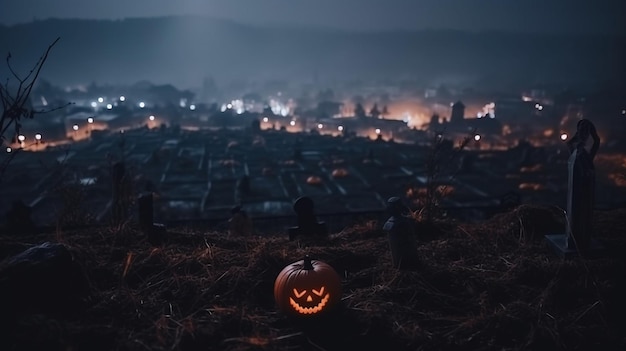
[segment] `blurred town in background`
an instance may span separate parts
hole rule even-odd
[[[210,77],[196,90],[180,90],[171,85],[156,85],[145,81],[125,86],[95,85],[60,88],[43,80],[30,95],[34,108],[51,111],[24,122],[20,133],[4,143],[1,157],[14,157],[1,183],[0,213],[7,214],[17,201],[31,208],[33,221],[39,226],[53,225],[72,202],[80,203],[80,210],[92,223],[104,223],[110,219],[112,199],[112,164],[123,162],[130,193],[153,192],[156,219],[165,223],[202,220],[213,221],[227,220],[233,207],[240,204],[254,219],[293,215],[292,202],[303,194],[315,199],[317,214],[383,213],[388,197],[403,196],[414,209],[418,209],[428,181],[427,164],[435,149],[447,151],[450,158],[441,159],[436,181],[446,189],[441,206],[452,215],[477,220],[490,215],[507,201],[565,206],[567,195],[567,162],[569,154],[565,141],[575,132],[578,119],[589,118],[596,126],[602,142],[596,161],[596,208],[622,207],[626,202],[626,102],[625,95],[609,91],[579,93],[534,86],[522,91],[502,92],[444,87],[420,88],[410,82],[345,84],[327,87],[274,82],[255,87],[220,88]],[[468,142],[460,151],[454,151],[466,138]]]

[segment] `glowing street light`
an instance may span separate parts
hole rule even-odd
[[[322,129],[323,128],[323,124],[319,123],[321,124],[318,124],[317,128],[318,126],[318,129]]]
[[[99,97],[98,100],[99,103],[103,103],[104,102],[104,98],[103,97]]]
[[[477,134],[474,135],[474,140],[476,141],[480,141],[481,139],[481,135]]]
[[[126,100],[125,95],[124,97],[123,95],[119,97],[119,101],[124,102]]]
[[[344,130],[344,127],[340,125],[340,127],[339,125],[337,129],[339,130],[337,131],[341,131],[340,132]]]
[[[25,136],[23,135],[18,135],[18,138],[17,138],[20,142],[24,142],[25,140]]]
[[[567,133],[563,133],[560,135],[560,139],[563,141],[567,140],[568,136]]]
[[[97,102],[93,101],[92,100],[91,105],[94,109],[95,108],[97,107]]]
[[[191,111],[195,111],[196,110],[196,106],[195,104],[191,104],[189,107],[189,108]]]
[[[268,117],[265,117],[261,120],[265,123],[267,123],[269,121]]]
[[[145,102],[141,101],[143,102],[139,102],[139,107],[143,109],[145,106]]]
[[[293,126],[295,126],[295,121],[291,120],[293,121],[290,121],[290,125]]]
[[[72,128],[75,132],[76,131],[79,129],[79,126],[75,124],[74,124]]]
[[[94,123],[94,119],[91,117],[90,116],[87,120],[88,123],[90,124]]]
[[[113,108],[112,104],[107,104],[106,108],[109,110],[111,110]]]
[[[156,116],[153,115],[149,116],[149,120],[152,121],[156,120],[155,119],[155,117]]]
[[[378,128],[377,129],[376,127],[375,132],[378,136],[381,132],[382,131]]]
[[[626,115],[626,109],[623,109],[621,112],[622,115]]]
[[[35,144],[35,148],[38,148],[41,142],[42,136],[40,133],[36,133],[38,134],[35,134],[35,140],[36,140]]]
[[[7,147],[6,150],[7,153],[11,153],[12,152],[12,148],[11,147]]]
[[[232,109],[233,107],[234,106],[230,103],[229,103],[226,105],[227,109]]]

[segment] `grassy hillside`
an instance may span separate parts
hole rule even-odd
[[[63,318],[26,315],[21,317],[12,333],[4,338],[5,349],[104,350],[284,350],[293,349],[316,350],[378,349],[401,350],[616,350],[626,347],[624,323],[626,287],[625,256],[618,253],[626,247],[623,230],[626,220],[626,209],[596,213],[595,233],[610,249],[604,258],[561,260],[545,248],[542,236],[562,228],[560,216],[549,209],[535,206],[523,206],[482,223],[466,224],[451,221],[439,224],[442,233],[434,234],[416,222],[422,267],[414,272],[392,269],[386,234],[380,229],[381,223],[370,222],[335,233],[321,241],[288,241],[285,235],[275,237],[227,238],[224,233],[170,229],[168,243],[159,248],[152,247],[138,230],[128,228],[118,231],[108,228],[42,234],[30,237],[5,235],[1,238],[1,259],[44,240],[59,241],[73,247],[90,280],[93,294],[85,309],[77,315]],[[308,255],[331,264],[342,277],[343,299],[335,313],[323,319],[305,322],[289,319],[277,310],[273,299],[274,279],[283,267]]]

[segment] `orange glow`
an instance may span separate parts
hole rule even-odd
[[[522,167],[520,168],[520,172],[524,173],[528,173],[535,172],[539,171],[543,169],[543,166],[540,164],[535,164],[535,165],[527,167]]]
[[[306,181],[308,183],[306,184],[315,185],[321,185],[322,183],[322,179],[318,176],[309,176]]]
[[[521,190],[530,190],[537,191],[543,189],[543,187],[541,184],[535,183],[520,183],[518,187]]]
[[[349,172],[344,168],[339,168],[332,171],[332,176],[335,178],[340,178],[345,177],[349,175]]]
[[[619,173],[611,173],[608,175],[608,179],[612,181],[616,186],[621,187],[626,187],[626,175]]]

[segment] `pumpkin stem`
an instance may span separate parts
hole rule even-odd
[[[307,255],[306,255],[303,261],[304,261],[303,269],[306,270],[313,270],[313,266],[310,257]]]

